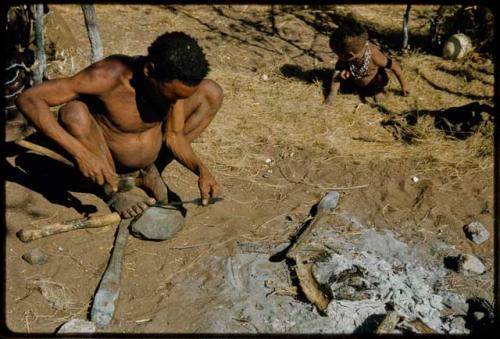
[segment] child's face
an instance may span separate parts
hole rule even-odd
[[[350,62],[361,59],[366,51],[366,44],[367,40],[363,37],[348,37],[345,41],[345,48],[342,49],[338,48],[334,48],[333,51],[337,55],[339,59],[343,61]]]

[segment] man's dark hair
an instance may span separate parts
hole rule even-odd
[[[363,38],[368,39],[368,34],[365,28],[352,16],[347,16],[346,18],[339,26],[330,36],[329,44],[331,49],[337,49],[344,50],[346,47],[346,43],[347,38],[359,37]]]
[[[190,86],[198,85],[209,72],[209,66],[203,51],[195,39],[182,32],[170,32],[160,36],[152,43],[148,49],[148,61],[152,62],[154,67],[151,74],[152,77],[163,80],[172,80],[176,79]]]

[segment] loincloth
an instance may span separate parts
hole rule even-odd
[[[380,66],[377,73],[373,78],[366,86],[361,87],[355,84],[352,78],[348,78],[347,80],[341,82],[341,86],[340,89],[341,93],[351,93],[356,92],[360,95],[364,97],[368,97],[373,96],[379,93],[383,92],[389,81],[388,75],[385,69]]]

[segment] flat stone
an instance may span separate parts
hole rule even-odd
[[[484,242],[489,239],[489,233],[485,227],[480,223],[476,221],[473,222],[463,227],[465,233],[467,237],[475,243],[480,244]]]
[[[458,317],[454,317],[450,322],[449,324],[450,328],[449,329],[448,334],[466,334],[470,331],[466,328],[466,322],[464,318],[459,316]]]
[[[469,307],[465,297],[463,295],[455,293],[450,292],[447,292],[443,293],[443,295],[442,304],[451,310],[454,315],[467,315]]]
[[[38,265],[38,266],[46,264],[48,261],[48,255],[39,248],[37,247],[26,253],[22,255],[22,258],[27,262],[32,265]]]
[[[172,238],[183,226],[185,222],[185,218],[179,210],[174,208],[150,207],[143,213],[132,222],[131,231],[132,235],[140,239],[160,241]]]
[[[476,274],[478,275],[484,273],[486,269],[484,265],[478,258],[473,255],[469,254],[460,254],[457,259],[458,263],[458,270],[460,273],[471,274]]]
[[[473,312],[473,316],[476,321],[480,321],[481,320],[485,317],[485,313],[477,311],[475,312]]]
[[[62,325],[56,332],[56,334],[84,334],[95,333],[96,329],[96,325],[92,322],[87,320],[79,319],[72,319]]]

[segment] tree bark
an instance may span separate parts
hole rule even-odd
[[[91,62],[93,63],[98,61],[103,58],[103,48],[100,36],[98,29],[97,24],[95,9],[93,4],[82,4],[81,7],[84,15],[85,23],[89,38],[91,46]]]
[[[35,68],[33,78],[34,84],[40,84],[46,76],[46,56],[44,46],[44,8],[43,4],[35,4],[35,33],[36,55],[36,59],[38,62]]]
[[[403,49],[407,49],[408,48],[409,36],[409,15],[411,8],[411,4],[408,4],[406,8],[405,13],[403,19]]]

